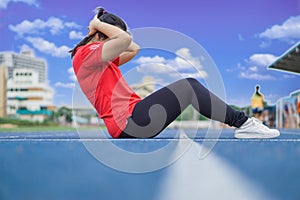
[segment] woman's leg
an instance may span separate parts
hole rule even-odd
[[[191,78],[183,79],[169,85],[151,94],[145,98],[136,105],[124,131],[121,133],[120,138],[146,138],[153,137],[157,135],[180,115],[187,106],[192,105],[201,114],[211,119],[225,123],[231,126],[239,127],[249,118],[242,112],[240,112],[233,109],[215,95],[210,92],[195,79]]]

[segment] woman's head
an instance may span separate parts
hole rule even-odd
[[[107,12],[104,8],[100,7],[96,9],[97,11],[97,16],[100,21],[116,26],[120,28],[125,31],[127,31],[127,27],[125,22],[119,17],[111,13]]]
[[[111,13],[107,12],[104,8],[100,7],[99,7],[95,9],[95,10],[98,19],[103,22],[116,26],[125,31],[127,31],[127,26],[125,22],[119,17]],[[70,51],[72,57],[74,56],[78,47],[81,46],[85,45],[92,40],[95,36],[97,34],[99,39],[102,40],[104,40],[108,38],[105,34],[99,31],[96,32],[96,33],[90,36],[87,36],[76,45],[75,48]]]
[[[119,17],[111,13],[107,12],[104,8],[100,7],[99,7],[95,9],[95,10],[97,14],[97,18],[102,22],[104,22],[118,27],[124,31],[127,31],[127,26],[125,22]],[[102,33],[98,31],[97,33],[100,39],[105,39],[108,37]]]

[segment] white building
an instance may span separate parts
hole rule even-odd
[[[0,52],[0,65],[6,67],[8,72],[8,74],[7,79],[8,79],[12,78],[14,69],[19,68],[33,69],[34,71],[38,72],[38,82],[43,83],[47,82],[47,65],[45,60],[40,58],[36,58],[33,53],[32,51],[24,51],[19,54],[18,54],[14,52]]]
[[[290,95],[289,96],[281,98],[277,101],[276,106],[276,127],[279,128],[286,128],[291,129],[300,128],[300,89],[290,93]]]
[[[6,84],[7,80],[6,75],[7,77],[7,71],[5,67],[0,66],[0,116],[1,118],[6,117]]]
[[[53,91],[47,84],[47,65],[45,59],[36,58],[31,51],[26,51],[19,54],[12,52],[0,52],[0,66],[7,68],[7,77],[6,100],[6,111],[7,117],[20,117],[21,119],[25,119],[33,121],[42,121],[48,117],[51,113],[54,108],[53,103]]]
[[[7,115],[10,116],[18,115],[22,119],[34,121],[42,121],[48,117],[53,109],[53,90],[45,83],[39,83],[39,73],[32,69],[24,68],[18,68],[13,70],[12,78],[7,81]]]
[[[289,96],[279,99],[276,104],[276,128],[300,128],[300,88],[292,93],[291,92]],[[298,76],[300,75],[300,42],[298,42],[285,52],[268,67],[269,69],[273,69],[295,74]]]
[[[88,107],[75,107],[77,108],[72,108],[72,112],[73,124],[74,126],[79,124],[84,125],[82,124],[93,125],[104,125],[104,123],[103,119],[98,118],[96,110]]]

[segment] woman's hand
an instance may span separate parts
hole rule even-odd
[[[90,22],[88,27],[89,31],[88,36],[92,36],[93,35],[98,31],[106,35],[109,39],[110,40],[105,41],[102,48],[102,54],[101,59],[103,62],[107,62],[113,60],[123,52],[127,50],[130,45],[132,41],[132,37],[129,34],[118,27],[104,22],[102,22],[98,19],[96,15]]]
[[[98,27],[100,23],[99,24],[100,20],[96,17],[98,16],[96,14],[94,17],[90,22],[88,28],[89,31],[88,36],[90,36],[94,34],[98,31],[98,30],[97,26]]]

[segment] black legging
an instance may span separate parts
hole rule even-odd
[[[203,86],[202,84],[195,79],[191,78],[183,79],[169,85],[153,93],[146,97],[135,106],[131,117],[128,118],[127,125],[119,137],[120,138],[148,138],[156,136],[180,115],[185,108],[191,105],[201,114],[208,118],[236,127],[240,127],[248,118],[243,112],[236,111]]]

